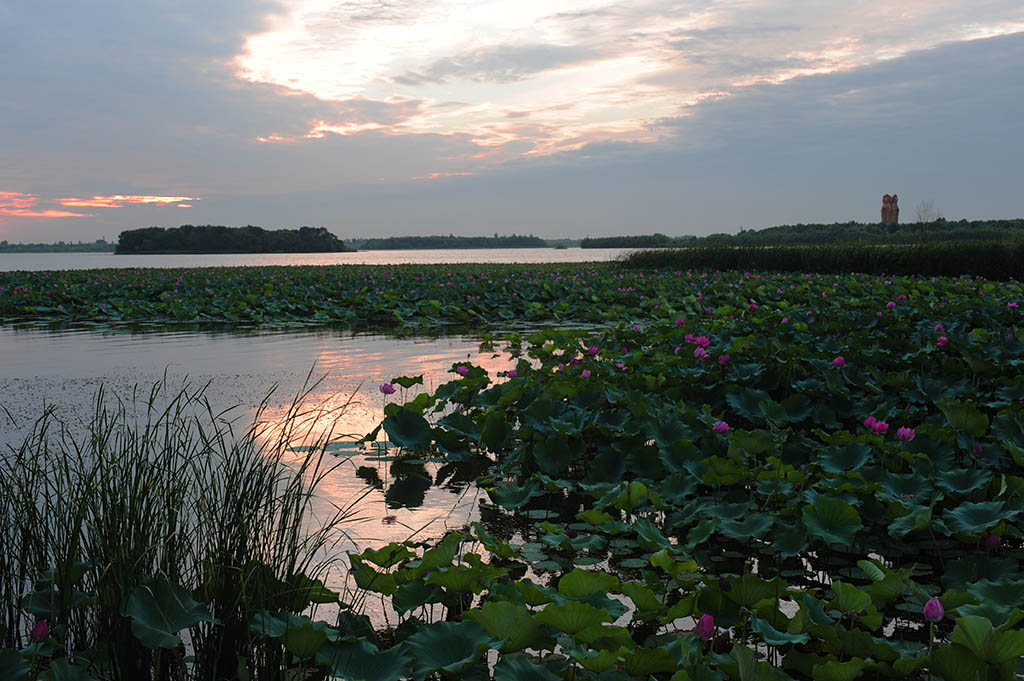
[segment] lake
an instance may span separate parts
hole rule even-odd
[[[68,270],[114,268],[161,268],[233,266],[362,264],[377,265],[402,264],[502,263],[543,263],[609,261],[635,249],[534,248],[530,249],[474,249],[362,251],[351,253],[238,254],[178,255],[115,255],[111,253],[0,253],[0,271],[31,270]]]
[[[71,423],[91,416],[99,386],[126,399],[137,385],[144,397],[152,385],[166,379],[171,393],[186,385],[197,388],[208,384],[205,394],[215,410],[238,406],[232,413],[242,425],[250,423],[260,402],[273,390],[262,417],[272,422],[285,416],[294,396],[303,390],[311,373],[318,381],[305,402],[329,410],[344,406],[337,421],[323,422],[338,436],[346,434],[358,437],[370,432],[383,418],[384,400],[399,401],[401,392],[385,398],[378,386],[398,375],[423,375],[424,385],[419,390],[430,390],[456,376],[450,370],[453,363],[469,359],[495,373],[513,366],[506,356],[478,352],[478,339],[466,335],[437,338],[399,338],[322,329],[294,332],[251,330],[240,332],[155,331],[142,333],[114,330],[74,329],[54,330],[0,326],[0,445],[19,444],[46,407],[51,405],[62,420]],[[412,538],[437,537],[476,518],[477,488],[466,486],[416,490],[404,507],[386,501],[384,488],[375,490],[359,505],[360,522],[349,530],[355,545],[368,546]],[[388,477],[387,463],[368,458],[373,452],[340,451],[345,463],[324,481],[320,506],[324,516],[333,502],[343,506],[366,491],[366,482],[354,473],[361,465],[375,468],[386,485]]]

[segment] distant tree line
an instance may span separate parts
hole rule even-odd
[[[260,227],[251,225],[237,228],[211,225],[183,225],[177,228],[150,227],[124,231],[120,234],[115,254],[160,254],[183,253],[195,254],[214,253],[281,253],[344,252],[349,250],[342,241],[322,227],[315,228],[304,226],[298,229],[266,230]]]
[[[539,237],[522,235],[500,236],[496,234],[492,237],[480,236],[406,236],[368,239],[361,244],[360,250],[412,250],[435,249],[490,249],[513,248],[547,248],[547,242]]]
[[[664,234],[657,233],[649,235],[619,236],[603,237],[586,237],[580,243],[580,248],[652,248],[673,246],[678,244],[676,240]]]
[[[106,242],[103,238],[92,242],[78,242],[74,243],[61,241],[54,243],[10,243],[6,240],[0,241],[0,253],[36,253],[59,252],[114,252],[115,244]]]
[[[933,221],[902,224],[889,224],[849,222],[845,223],[784,225],[757,230],[743,230],[738,234],[714,234],[695,240],[695,244],[752,245],[809,245],[855,241],[863,241],[883,243],[907,243],[974,240],[1007,240],[1024,238],[1024,219],[1015,219],[972,221],[950,221],[939,218]]]

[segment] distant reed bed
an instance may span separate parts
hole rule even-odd
[[[843,273],[852,272],[931,276],[953,276],[970,275],[1002,280],[1019,279],[1024,272],[1024,241],[963,241],[953,242],[883,245],[866,242],[837,243],[808,246],[735,246],[715,245],[636,251],[623,256],[622,264],[631,268],[722,269],[748,269],[829,273]]]

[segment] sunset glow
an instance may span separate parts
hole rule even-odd
[[[200,197],[129,195],[112,195],[108,196],[94,196],[90,198],[61,198],[57,200],[60,205],[67,207],[90,207],[117,208],[129,204],[154,204],[163,205],[189,201],[198,201]]]
[[[467,133],[481,148],[516,144],[521,155],[543,155],[581,147],[594,141],[655,142],[672,133],[655,124],[711,97],[726,96],[758,84],[780,84],[796,78],[854,69],[953,40],[968,40],[1024,30],[1020,11],[985,24],[952,1],[901,3],[880,0],[832,9],[826,17],[763,0],[746,3],[712,2],[689,7],[647,0],[626,6],[605,0],[575,0],[556,4],[535,1],[489,0],[471,6],[450,0],[427,4],[399,2],[382,5],[371,0],[289,0],[287,12],[272,19],[269,31],[250,36],[236,62],[238,77],[249,82],[274,84],[337,104],[338,120],[314,120],[305,139],[376,131],[388,134]],[[382,114],[376,121],[353,115],[347,104],[355,100],[377,102]],[[300,138],[271,133],[259,138],[263,142],[287,142]]]

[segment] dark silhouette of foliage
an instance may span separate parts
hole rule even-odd
[[[342,241],[322,227],[315,228],[304,226],[296,230],[265,230],[260,227],[250,225],[238,228],[210,225],[184,225],[177,228],[150,227],[125,231],[120,234],[115,254],[223,253],[284,253],[307,252],[343,252],[349,250]]]
[[[452,249],[509,248],[546,248],[548,243],[539,237],[513,234],[509,236],[500,236],[496,235],[492,237],[480,236],[471,237],[450,235],[446,236],[406,236],[368,239],[361,246],[361,250],[407,250]]]
[[[675,240],[665,234],[658,233],[650,235],[616,236],[608,237],[586,237],[580,243],[580,248],[649,248],[668,247],[675,244]]]
[[[74,243],[61,241],[54,243],[10,243],[6,240],[0,241],[0,253],[38,253],[61,252],[110,252],[114,250],[115,244],[109,243],[102,239],[91,242],[80,242]]]
[[[847,223],[782,225],[758,230],[744,230],[737,234],[713,234],[695,240],[697,244],[758,245],[810,245],[861,240],[878,243],[914,243],[921,242],[1019,239],[1024,238],[1024,219],[985,220],[973,221],[964,220],[950,221],[940,218],[930,222],[898,224],[862,223],[852,221]]]
[[[828,243],[810,246],[802,245],[757,246],[722,244],[632,252],[622,260],[626,267],[690,269],[702,268],[727,269],[746,269],[830,273],[847,273],[851,272],[947,276],[972,275],[1002,280],[1019,279],[1024,275],[1024,241],[972,241],[880,245],[864,241],[849,243]]]

